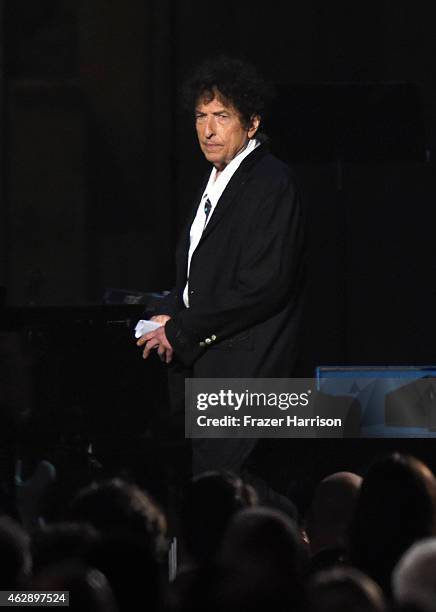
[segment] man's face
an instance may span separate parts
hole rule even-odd
[[[200,99],[196,107],[196,130],[201,149],[207,160],[211,162],[219,171],[223,170],[226,166],[246,145],[249,139],[253,137],[259,125],[260,120],[258,116],[253,117],[250,126],[244,126],[238,112],[232,105],[228,105],[221,101],[218,95],[211,99]]]

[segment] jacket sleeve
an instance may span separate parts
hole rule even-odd
[[[280,184],[273,187],[259,202],[245,227],[241,228],[242,254],[239,265],[237,282],[222,295],[217,296],[213,301],[206,295],[202,301],[201,297],[191,308],[182,310],[166,323],[165,332],[176,354],[184,364],[190,366],[211,344],[230,337],[266,319],[282,309],[291,300],[297,284],[295,281],[301,266],[303,243],[302,214],[299,196],[292,178],[288,175],[281,178]]]

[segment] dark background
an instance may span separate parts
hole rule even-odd
[[[216,3],[193,0],[129,0],[124,3],[104,0],[0,0],[0,282],[6,307],[77,307],[99,305],[108,287],[149,292],[170,289],[173,281],[173,255],[176,238],[206,166],[196,146],[191,117],[180,112],[180,86],[187,71],[204,58],[222,52],[251,60],[278,86],[279,96],[269,126],[273,151],[293,163],[302,186],[308,222],[308,293],[300,373],[310,377],[316,365],[414,365],[436,363],[436,261],[434,236],[436,225],[436,177],[434,155],[436,140],[436,41],[431,1],[380,0],[376,2],[323,0]],[[138,357],[126,349],[130,331],[117,327],[92,335],[86,325],[78,335],[68,326],[68,359],[57,357],[66,328],[58,323],[54,331],[40,330],[39,343],[32,339],[33,352],[56,364],[63,400],[82,375],[74,369],[87,354],[97,368],[99,346],[110,346],[107,353],[129,365]],[[135,371],[135,380],[150,369],[141,363]],[[129,380],[124,398],[131,397],[135,383]],[[69,406],[92,401],[68,397]],[[105,372],[118,372],[114,361]],[[118,389],[114,403],[124,402]],[[73,370],[73,379],[62,379]]]

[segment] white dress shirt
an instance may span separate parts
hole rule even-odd
[[[188,256],[187,273],[187,280],[183,294],[183,300],[186,308],[189,308],[189,292],[188,288],[189,282],[189,273],[192,256],[200,240],[205,227],[210,220],[217,204],[228,183],[245,157],[246,157],[260,144],[259,140],[251,139],[243,150],[238,154],[232,160],[217,177],[217,169],[213,167],[206,187],[201,198],[196,215],[190,229],[190,244]],[[205,214],[204,205],[208,198],[211,204],[211,209],[207,219]]]

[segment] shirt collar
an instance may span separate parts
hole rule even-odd
[[[215,207],[224,190],[241,163],[260,143],[257,139],[250,139],[244,149],[236,155],[220,174],[216,179],[217,170],[215,167],[212,169],[209,180],[203,195],[203,199],[209,198],[213,208]]]

